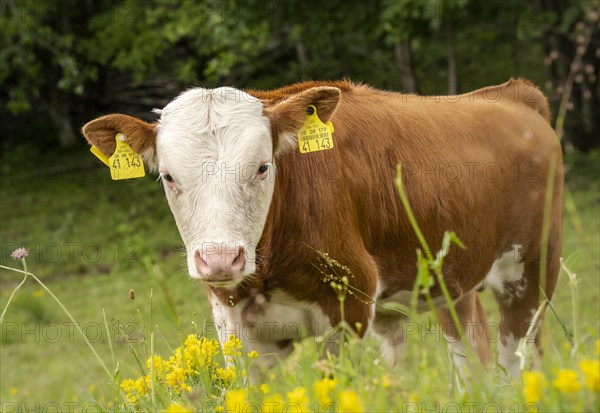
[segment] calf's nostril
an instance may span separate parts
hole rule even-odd
[[[202,254],[200,250],[195,251],[195,261],[197,270],[201,273],[205,273],[209,271],[209,266],[207,262],[203,259]]]
[[[244,267],[245,263],[245,254],[244,249],[240,247],[237,255],[232,262],[232,268],[237,269],[241,269]]]

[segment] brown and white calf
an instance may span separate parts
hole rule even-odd
[[[109,156],[115,151],[115,134],[122,133],[151,169],[158,170],[185,247],[190,276],[202,281],[211,304],[214,320],[225,335],[237,332],[249,350],[286,356],[299,335],[318,335],[340,322],[340,303],[318,268],[318,249],[351,269],[351,286],[365,293],[371,300],[349,296],[345,302],[344,317],[351,326],[362,325],[361,335],[370,330],[380,337],[391,363],[395,364],[402,337],[402,315],[379,312],[374,302],[408,304],[415,280],[417,240],[394,186],[397,164],[404,165],[404,185],[417,220],[430,247],[438,250],[445,230],[453,230],[468,249],[451,248],[443,264],[443,274],[463,326],[474,329],[470,337],[482,362],[491,363],[491,347],[485,336],[486,318],[475,290],[484,283],[492,287],[501,312],[499,362],[513,375],[518,375],[517,342],[523,337],[540,300],[540,284],[551,298],[557,280],[561,247],[562,162],[560,146],[549,123],[549,109],[544,95],[528,81],[510,79],[507,83],[452,97],[424,97],[388,92],[349,82],[306,82],[271,91],[193,88],[184,92],[160,111],[156,124],[120,114],[101,116],[83,127],[87,140]],[[302,155],[298,150],[297,133],[305,122],[308,105],[314,105],[321,120],[334,124],[334,148]],[[540,282],[540,254],[546,190],[552,158],[557,161],[550,207],[546,281]],[[451,323],[447,309],[438,309],[442,322]],[[440,288],[436,283],[430,291],[439,304]]]

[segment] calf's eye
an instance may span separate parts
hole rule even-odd
[[[166,182],[171,183],[174,181],[171,175],[167,174],[163,175],[163,178]]]
[[[269,165],[267,164],[262,164],[258,169],[258,173],[261,175],[265,173],[268,169]]]

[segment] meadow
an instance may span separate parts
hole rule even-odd
[[[234,340],[223,352],[214,346],[214,333],[203,288],[186,275],[183,247],[160,185],[150,176],[130,182],[111,182],[108,171],[84,149],[33,160],[16,150],[2,158],[0,264],[22,270],[22,263],[9,257],[13,249],[28,247],[27,269],[41,279],[71,313],[75,324],[47,291],[30,277],[14,296],[2,322],[0,332],[0,410],[5,411],[320,411],[445,411],[599,411],[600,302],[600,152],[585,155],[576,152],[566,156],[568,193],[565,199],[563,254],[576,278],[576,283],[563,270],[545,321],[545,351],[541,373],[531,373],[522,381],[507,381],[498,366],[487,372],[479,370],[471,388],[464,392],[459,391],[441,334],[431,329],[432,317],[428,312],[419,316],[416,330],[408,336],[405,361],[393,371],[385,366],[377,344],[371,337],[362,342],[347,334],[339,356],[318,357],[322,343],[310,338],[298,344],[293,354],[266,374],[265,385],[247,386],[248,367],[257,355],[242,353]],[[0,307],[2,311],[24,275],[3,268],[0,272]],[[490,323],[498,322],[498,313],[490,290],[481,293]],[[232,368],[225,368],[225,358],[232,362]],[[88,336],[85,342],[78,327]]]

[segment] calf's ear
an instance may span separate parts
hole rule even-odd
[[[274,141],[273,144],[275,156],[286,150],[292,149],[297,147],[297,133],[306,120],[308,107],[312,105],[316,107],[318,116],[322,122],[326,123],[334,113],[341,98],[341,92],[339,88],[328,86],[322,86],[320,87],[314,87],[293,95],[286,100],[274,105],[270,107],[265,107],[264,113],[271,122],[272,133]]]
[[[156,169],[157,163],[155,152],[156,130],[156,124],[151,124],[131,116],[120,114],[110,114],[94,119],[83,126],[82,132],[89,143],[96,147],[102,152],[109,157],[114,153],[116,146],[116,134],[121,133],[126,136],[126,141],[134,151],[142,155],[145,164],[152,169]]]

